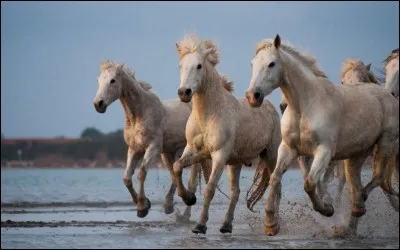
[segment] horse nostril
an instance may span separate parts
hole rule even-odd
[[[192,92],[191,89],[186,89],[185,91],[185,95],[188,96],[190,96]]]
[[[281,114],[283,115],[284,112],[287,106],[286,104],[280,104]]]
[[[391,92],[392,96],[396,97],[395,93],[393,92]]]
[[[254,95],[254,97],[256,100],[260,98],[261,95],[260,92],[255,92]]]
[[[104,103],[103,99],[102,101],[101,99],[98,104],[98,107],[102,107]]]

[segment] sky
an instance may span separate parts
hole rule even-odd
[[[56,136],[79,137],[85,127],[96,127],[106,134],[124,127],[124,112],[119,101],[114,102],[104,114],[97,113],[92,105],[97,89],[100,62],[110,59],[125,63],[136,70],[136,77],[152,84],[154,92],[163,100],[176,98],[179,85],[179,61],[175,45],[187,32],[195,32],[200,38],[216,40],[222,58],[216,68],[234,81],[234,96],[243,97],[251,79],[251,60],[254,56],[256,43],[265,38],[273,38],[277,33],[299,50],[311,52],[321,69],[326,72],[331,81],[338,85],[342,63],[350,56],[372,64],[374,69],[383,68],[382,62],[392,50],[399,47],[399,2],[393,2],[183,2],[7,2],[1,1],[1,132],[6,137],[51,137]],[[267,99],[272,102],[279,112],[281,93],[277,88]]]

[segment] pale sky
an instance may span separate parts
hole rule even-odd
[[[179,62],[175,44],[186,32],[195,31],[201,39],[214,39],[218,44],[222,59],[217,69],[232,79],[235,85],[234,96],[243,97],[251,77],[250,62],[254,55],[256,43],[265,38],[273,38],[277,33],[301,51],[310,51],[317,60],[320,68],[326,72],[330,80],[337,84],[342,63],[350,56],[372,64],[375,69],[382,68],[382,62],[392,50],[399,47],[399,2],[393,2],[51,2],[7,2],[1,1],[1,132],[7,137],[48,137],[57,136],[78,137],[85,127],[93,126],[107,133],[124,127],[124,113],[119,101],[114,102],[104,114],[96,113],[92,103],[97,90],[96,80],[99,75],[99,64],[107,58],[122,62],[135,69],[137,78],[148,81],[161,100],[176,98],[179,85]],[[268,98],[279,111],[280,93],[278,88]]]

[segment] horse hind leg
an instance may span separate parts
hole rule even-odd
[[[167,168],[170,174],[171,180],[171,185],[169,190],[165,198],[164,206],[164,210],[165,214],[170,214],[174,212],[174,208],[173,203],[174,197],[176,190],[176,185],[174,180],[173,165],[172,166],[175,157],[175,153],[162,153],[161,156],[162,160],[164,164]]]
[[[351,215],[354,217],[360,217],[365,214],[366,210],[365,209],[365,205],[362,191],[361,172],[362,166],[366,159],[369,153],[362,154],[362,155],[345,160],[345,170],[346,178],[349,184],[349,191],[352,202],[352,211]]]
[[[392,188],[390,182],[388,183],[385,179],[385,175],[387,170],[387,166],[390,160],[390,158],[394,148],[399,146],[398,138],[394,143],[391,136],[384,135],[378,140],[376,149],[374,153],[374,169],[373,176],[371,180],[363,189],[363,197],[365,202],[369,195],[376,187],[380,186],[384,191],[390,195],[396,195]],[[389,172],[391,167],[389,165]]]
[[[392,178],[394,176],[392,175],[397,175],[397,180],[398,182],[398,170],[399,166],[398,157],[398,147],[396,147],[394,151],[391,155],[390,158],[389,162],[385,175],[385,179],[384,183],[381,184],[382,189],[384,189],[384,192],[394,210],[397,212],[399,211],[399,193],[395,191],[392,187]],[[396,176],[395,177],[396,180]]]
[[[224,222],[220,230],[221,233],[232,233],[232,222],[234,218],[234,213],[236,206],[240,193],[240,189],[239,185],[241,168],[242,168],[241,164],[237,165],[228,165],[228,178],[230,182],[230,189],[231,197],[229,207],[227,213],[226,213]]]
[[[338,185],[337,194],[335,200],[336,205],[338,205],[340,204],[343,191],[346,181],[345,171],[344,166],[344,161],[339,161],[339,162],[336,168],[337,168],[337,173]]]

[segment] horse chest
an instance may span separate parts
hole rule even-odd
[[[124,130],[124,139],[127,145],[131,148],[137,150],[141,150],[146,148],[151,141],[152,136],[147,129],[143,127],[141,128],[129,127]]]
[[[318,140],[317,131],[304,124],[300,124],[296,126],[291,126],[288,128],[283,130],[282,133],[282,137],[286,144],[293,148],[297,149],[298,151],[307,154],[311,154],[314,149]]]

